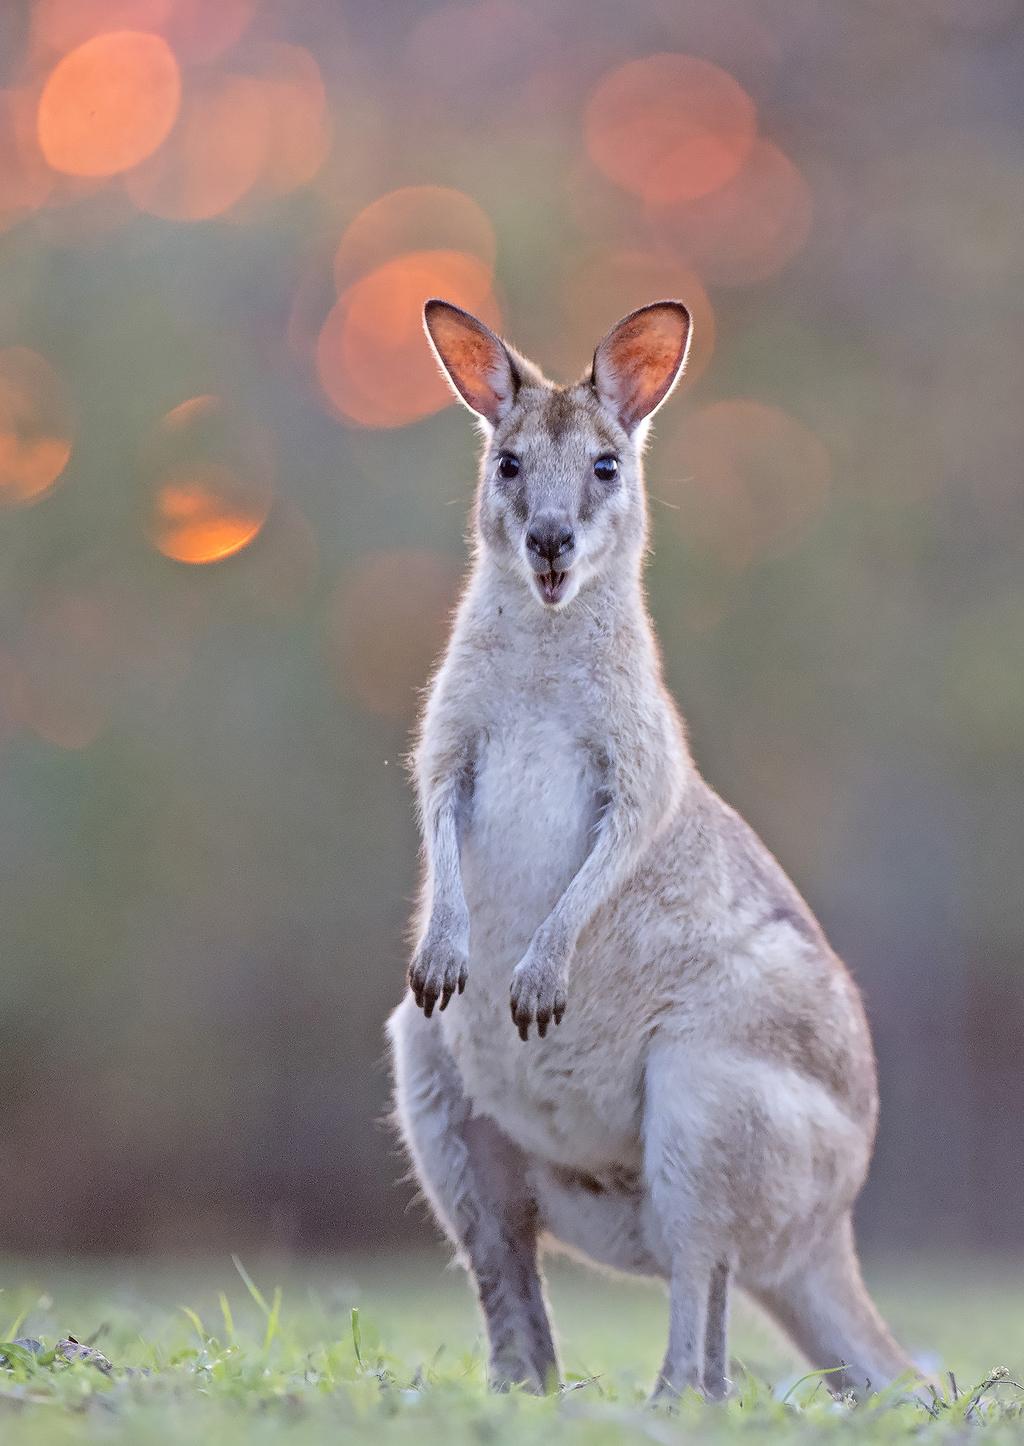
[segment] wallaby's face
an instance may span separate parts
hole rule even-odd
[[[658,303],[626,317],[598,346],[591,371],[579,384],[558,388],[474,318],[445,302],[430,301],[424,311],[428,335],[456,394],[485,422],[486,439],[477,512],[480,541],[504,568],[517,573],[540,607],[562,609],[617,556],[638,553],[643,544],[646,517],[640,460],[646,421],[670,392],[683,368],[690,332],[689,316],[679,302]]]

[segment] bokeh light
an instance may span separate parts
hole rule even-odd
[[[270,512],[274,493],[273,447],[266,431],[216,395],[203,394],[179,404],[161,419],[146,447],[142,462],[147,504],[146,533],[155,547],[168,558],[191,565],[223,561],[246,547],[259,534]]]
[[[370,712],[383,717],[404,720],[413,716],[432,664],[441,649],[458,588],[458,575],[449,557],[422,549],[402,549],[365,554],[337,588],[327,614],[327,652],[340,685]]]
[[[685,54],[659,54],[629,62],[606,75],[596,87],[586,107],[585,132],[590,158],[611,180],[648,202],[664,203],[703,196],[730,181],[740,170],[754,142],[756,133],[756,109],[749,95],[730,74],[708,60]]]
[[[267,135],[259,191],[273,196],[284,195],[310,182],[322,166],[329,152],[332,139],[332,127],[320,68],[310,51],[300,46],[281,43],[268,43],[250,51],[246,57],[246,72],[258,82],[267,115]]]
[[[335,283],[340,292],[365,273],[402,254],[415,251],[455,251],[475,256],[489,269],[493,270],[497,248],[493,225],[481,206],[464,192],[449,187],[420,185],[403,187],[379,197],[360,212],[344,232],[334,258]]]
[[[422,310],[425,300],[437,295],[471,311],[495,329],[500,328],[500,314],[491,290],[491,269],[474,255],[441,250],[409,253],[392,259],[352,284],[332,309],[319,335],[316,357],[319,380],[329,400],[347,420],[369,427],[400,427],[444,408],[453,398],[442,379],[423,336]]]
[[[795,164],[771,141],[758,140],[752,148],[743,167],[731,179],[716,190],[691,200],[650,206],[650,214],[660,237],[678,250],[712,285],[741,285],[764,281],[781,269],[804,246],[811,228],[813,204],[809,185]]]
[[[165,145],[156,154],[125,177],[125,187],[138,208],[168,220],[201,221],[222,214],[243,198],[255,186],[266,161],[271,122],[264,92],[258,81],[246,75],[210,72],[190,80],[178,124]]]
[[[831,475],[830,456],[824,444],[809,428],[781,409],[755,400],[741,398],[717,401],[699,409],[681,425],[678,444],[671,451],[670,462],[680,470],[658,481],[659,492],[679,509],[672,514],[685,539],[737,571],[764,557],[777,556],[798,543],[825,503]]]
[[[118,31],[94,36],[63,57],[50,73],[40,97],[38,115],[39,144],[45,157],[55,170],[78,176],[107,176],[129,170],[157,150],[173,127],[180,103],[181,81],[178,64],[167,42],[157,34],[135,31]]]
[[[22,346],[0,350],[0,505],[19,506],[36,502],[52,487],[67,466],[72,451],[73,423],[70,404],[64,386],[52,366],[38,353]]]
[[[43,204],[51,191],[54,178],[39,149],[36,131],[36,101],[27,89],[0,90],[0,233]]]

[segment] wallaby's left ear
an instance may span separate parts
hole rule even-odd
[[[599,397],[629,434],[668,397],[683,370],[692,329],[690,316],[685,306],[677,301],[664,301],[651,304],[631,313],[616,325],[598,346],[594,356],[592,380]]]

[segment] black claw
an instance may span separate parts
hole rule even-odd
[[[518,1023],[518,1029],[521,1040],[525,1042],[528,1041],[529,1035],[529,1022],[526,1020]]]
[[[467,981],[467,975],[464,970],[460,975],[458,980],[457,989],[460,995],[464,992]]]
[[[548,1025],[548,1019],[538,1016],[537,1023],[538,1034],[541,1039],[545,1038]]]
[[[443,990],[439,1007],[441,1012],[446,1009],[451,999],[454,992],[454,987],[446,984]]]
[[[555,1008],[553,1012],[553,1016],[556,1026],[561,1024],[565,1009],[565,1005]]]
[[[437,996],[433,994],[430,994],[425,997],[425,1001],[423,1006],[425,1017],[429,1019],[432,1015]]]

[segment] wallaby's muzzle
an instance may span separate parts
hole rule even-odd
[[[576,540],[569,513],[560,510],[544,509],[536,512],[528,524],[524,540],[526,555],[533,573],[539,596],[546,605],[553,606],[562,600],[567,588],[568,574],[576,555]]]

